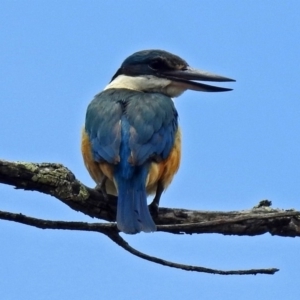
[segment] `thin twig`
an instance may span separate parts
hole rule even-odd
[[[63,221],[58,221],[48,220],[30,217],[23,214],[17,214],[4,211],[0,211],[0,219],[11,221],[31,226],[41,229],[56,229],[65,230],[88,231],[92,231],[106,234],[112,231],[116,231],[118,229],[114,223],[89,223],[85,222]]]
[[[104,234],[114,242],[130,253],[141,258],[158,264],[183,270],[222,275],[250,275],[265,274],[272,275],[280,270],[275,268],[261,269],[239,270],[226,271],[213,269],[197,266],[181,264],[176,263],[164,260],[156,257],[150,256],[137,250],[132,247],[121,237],[115,224],[78,222],[55,221],[39,219],[20,214],[16,214],[8,212],[0,211],[0,219],[12,221],[43,229],[59,229],[68,230],[91,231],[98,232]]]
[[[153,256],[150,256],[135,249],[128,244],[119,234],[120,233],[115,232],[114,234],[107,234],[107,236],[125,250],[134,255],[141,258],[155,263],[174,268],[181,269],[187,271],[192,271],[204,273],[224,275],[250,275],[265,274],[272,275],[280,270],[275,268],[260,269],[238,270],[232,270],[226,271],[214,269],[207,268],[198,266],[188,265],[176,263],[158,258]]]

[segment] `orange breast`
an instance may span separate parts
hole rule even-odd
[[[152,194],[156,192],[156,189],[158,181],[161,181],[165,189],[171,182],[174,176],[178,170],[180,165],[181,155],[181,132],[179,127],[175,137],[175,142],[170,154],[168,158],[158,163],[153,162],[150,167],[146,185],[147,190],[148,194]]]
[[[113,178],[113,166],[106,163],[105,162],[101,163],[95,162],[93,158],[90,141],[88,136],[84,129],[82,131],[81,150],[84,162],[85,165],[90,175],[97,184],[101,183],[104,178],[106,177],[108,178],[106,182],[106,189],[107,193],[115,195],[117,194]]]

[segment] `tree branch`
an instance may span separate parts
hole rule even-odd
[[[225,212],[213,211],[200,211],[181,209],[160,208],[157,216],[152,216],[160,231],[177,234],[188,233],[186,234],[201,233],[217,233],[227,235],[245,235],[252,236],[267,233],[274,235],[290,237],[300,236],[300,211],[273,209],[267,201],[261,203],[261,204],[249,210]],[[78,181],[73,173],[61,164],[49,163],[42,163],[12,162],[0,160],[0,183],[12,185],[19,189],[32,190],[47,194],[55,197],[73,209],[95,218],[101,219],[112,222],[115,221],[116,213],[116,197],[108,194],[108,200],[105,199],[101,193],[94,189],[88,187]]]
[[[46,220],[29,217],[22,214],[16,214],[0,211],[0,219],[17,222],[42,229],[60,229],[67,230],[90,231],[99,232],[106,235],[108,237],[114,242],[127,251],[132,254],[143,259],[159,264],[188,271],[193,271],[205,273],[224,275],[250,275],[265,274],[272,275],[279,270],[275,268],[263,269],[240,270],[228,271],[219,270],[190,265],[180,264],[164,260],[156,257],[150,256],[137,250],[132,247],[120,236],[116,224],[95,223],[77,222],[55,221]]]
[[[181,209],[160,208],[158,215],[153,217],[159,231],[176,234],[213,233],[228,235],[245,235],[252,236],[267,233],[274,235],[289,237],[300,236],[300,211],[275,209],[270,207],[271,202],[267,200],[262,200],[259,205],[249,210],[225,212],[198,211]],[[114,222],[116,217],[116,208],[117,198],[109,194],[107,199],[98,191],[88,187],[77,180],[73,173],[61,164],[51,163],[40,163],[12,162],[0,160],[0,183],[11,185],[19,189],[36,191],[53,196],[60,200],[74,210],[79,211],[89,216],[108,221]],[[251,274],[274,274],[279,269],[260,269],[229,271],[215,270],[201,267],[178,264],[144,254],[131,247],[127,242],[122,239],[115,224],[51,221],[27,217],[22,214],[14,214],[7,212],[0,212],[0,219],[9,220],[44,229],[60,229],[94,231],[104,234],[128,252],[141,258],[164,265],[185,270],[225,275],[236,274],[242,275]]]

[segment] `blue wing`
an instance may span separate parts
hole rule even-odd
[[[128,99],[128,103],[126,107],[126,116],[130,125],[130,135],[129,146],[132,152],[132,158],[133,164],[140,165],[150,158],[159,159],[163,159],[167,158],[174,144],[175,135],[178,125],[177,120],[178,116],[172,99],[164,95],[156,93],[135,93]]]
[[[178,125],[177,120],[178,116],[172,99],[164,95],[156,93],[147,93],[123,89],[108,89],[97,95],[90,104],[87,111],[85,129],[89,136],[92,146],[93,155],[95,160],[99,161],[103,160],[115,164],[120,160],[119,155],[121,140],[121,121],[122,117],[127,119],[129,125],[128,129],[129,147],[131,151],[131,156],[127,159],[133,165],[141,165],[147,161],[153,159],[163,159],[167,158],[173,146]]]
[[[89,104],[86,115],[85,129],[90,139],[92,150],[95,161],[105,161],[114,164],[119,161],[119,151],[121,139],[121,131],[120,120],[122,116],[122,106],[116,100],[113,93],[102,92],[95,97],[93,101]]]

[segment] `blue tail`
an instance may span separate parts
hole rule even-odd
[[[148,232],[156,231],[156,226],[152,219],[147,205],[146,182],[149,166],[147,163],[139,166],[132,166],[128,161],[131,151],[129,147],[129,126],[128,121],[122,117],[121,143],[120,148],[120,163],[115,168],[114,173],[114,177],[116,181],[118,190],[117,221],[118,229],[124,233],[133,234],[137,233],[141,231]]]
[[[156,230],[156,226],[151,217],[147,204],[147,198],[145,184],[148,168],[143,167],[136,167],[132,177],[128,179],[123,178],[117,173],[115,177],[117,183],[118,189],[117,221],[117,225],[120,231],[130,234],[134,234],[142,231],[147,232],[151,232]]]

